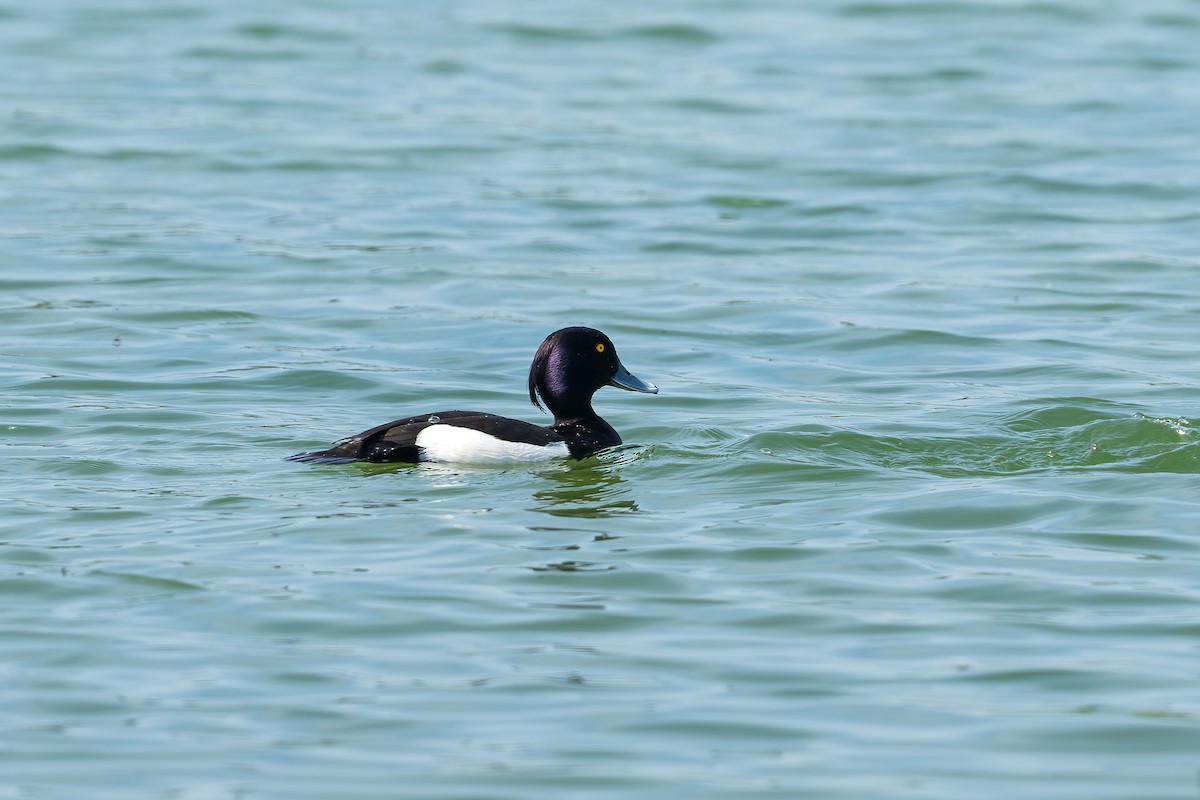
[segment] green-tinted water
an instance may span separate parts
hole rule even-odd
[[[388,798],[1195,798],[1200,767],[1200,567],[1196,245],[1200,120],[1200,9],[1194,2],[893,2],[582,4],[151,4],[0,6],[0,198],[5,510],[0,527],[0,798]],[[596,403],[629,444],[594,461],[525,470],[295,465],[282,457],[399,416],[462,406],[539,420],[522,395],[528,360],[546,332],[580,322],[608,331],[631,370],[663,388],[657,398],[602,391]]]

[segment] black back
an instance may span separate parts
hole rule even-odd
[[[525,422],[487,413],[455,410],[411,417],[386,423],[337,443],[328,450],[295,454],[289,460],[313,463],[347,463],[355,461],[380,462],[419,462],[421,454],[415,440],[422,430],[434,424],[445,423],[460,427],[474,429],[503,440],[542,446],[565,440],[550,429]]]

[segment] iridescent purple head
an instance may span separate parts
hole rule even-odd
[[[535,355],[530,371],[528,386],[531,401],[540,408],[544,406],[559,419],[583,416],[591,413],[591,398],[598,389],[608,385],[639,392],[657,394],[657,387],[634,376],[621,364],[611,340],[602,332],[588,327],[568,327],[552,333],[543,342]]]

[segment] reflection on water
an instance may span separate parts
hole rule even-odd
[[[554,485],[533,493],[537,504],[531,509],[554,516],[584,518],[602,518],[639,511],[638,501],[629,496],[631,487],[621,475],[621,469],[635,461],[648,449],[642,446],[625,446],[604,454],[600,458],[587,459],[560,471],[541,473]]]

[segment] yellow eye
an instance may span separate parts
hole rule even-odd
[[[595,348],[598,353],[603,353],[605,350],[605,344],[603,343],[598,343]]]

